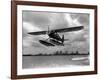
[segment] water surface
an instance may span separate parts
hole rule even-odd
[[[84,66],[89,65],[89,60],[88,55],[65,55],[61,56],[23,56],[22,59],[22,67],[25,68],[46,68],[51,67],[49,68],[62,67],[69,67],[73,65],[74,66],[81,66],[79,65]]]

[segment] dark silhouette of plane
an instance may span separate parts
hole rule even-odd
[[[64,35],[63,34],[61,38],[60,35],[58,33],[70,32],[75,31],[81,30],[85,27],[81,26],[75,26],[77,27],[72,27],[60,29],[57,29],[49,30],[49,26],[48,29],[48,31],[42,31],[34,32],[30,32],[27,34],[34,35],[45,35],[46,34],[50,37],[48,39],[44,40],[39,40],[40,43],[46,46],[64,46],[64,41],[68,41],[68,39],[64,39]]]

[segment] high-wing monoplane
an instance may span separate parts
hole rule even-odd
[[[49,30],[49,26],[48,28],[48,31],[40,31],[34,32],[30,32],[27,34],[34,35],[45,35],[45,34],[49,36],[50,37],[45,40],[39,40],[40,43],[46,46],[64,46],[64,41],[68,41],[68,39],[64,39],[64,35],[60,36],[59,33],[69,32],[81,30],[85,27],[82,26],[78,26],[74,27],[71,27],[67,28],[57,29]]]

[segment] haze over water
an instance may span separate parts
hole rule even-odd
[[[65,56],[63,55],[61,56],[23,56],[22,62],[22,66],[24,69],[31,68],[48,68],[63,67],[78,66],[88,66],[89,65],[89,61],[88,57],[90,56],[86,55],[69,55]],[[80,58],[79,59],[79,60],[76,59]]]

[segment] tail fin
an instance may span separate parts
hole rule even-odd
[[[64,43],[64,35],[62,35],[62,43]]]

